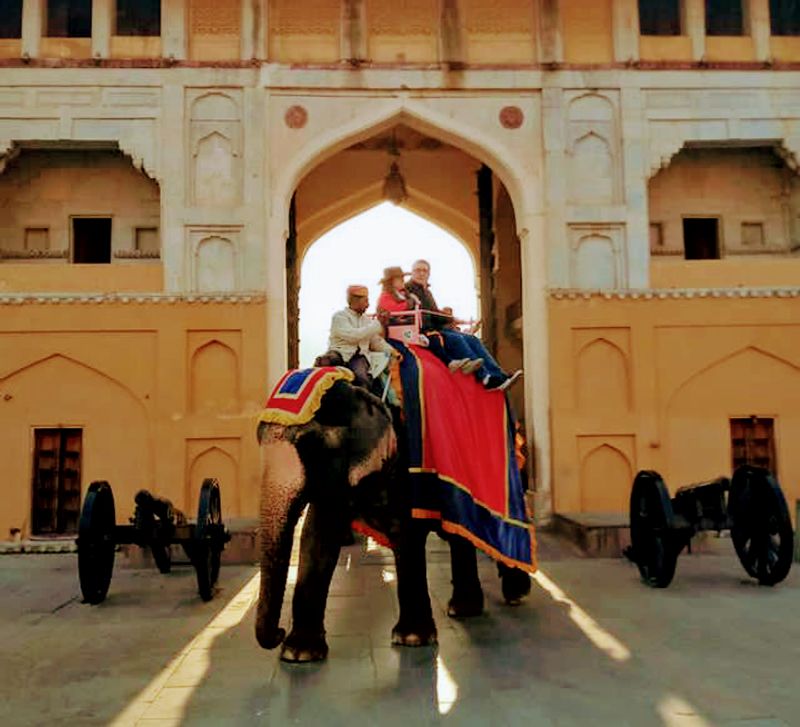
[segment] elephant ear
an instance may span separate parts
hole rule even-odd
[[[354,416],[361,407],[360,393],[357,388],[345,381],[337,381],[325,394],[317,411],[314,418],[318,424],[328,427],[350,427]]]

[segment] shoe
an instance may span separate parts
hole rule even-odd
[[[462,367],[470,361],[467,359],[454,359],[448,363],[448,368],[452,374],[462,369]]]
[[[480,358],[468,360],[461,367],[461,371],[465,374],[472,374],[482,367],[484,363],[484,359]]]
[[[482,385],[488,390],[495,390],[505,383],[506,379],[501,376],[497,375],[491,375],[487,374],[481,381]]]
[[[497,387],[499,390],[504,391],[511,387],[513,384],[521,378],[523,374],[523,370],[517,370],[506,379],[501,385]]]

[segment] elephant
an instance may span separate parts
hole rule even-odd
[[[392,544],[396,562],[399,618],[391,634],[392,645],[421,646],[436,644],[437,634],[427,585],[425,544],[431,525],[426,521],[413,520],[404,479],[406,456],[400,417],[372,393],[347,381],[337,381],[322,397],[319,408],[309,423],[294,425],[259,423],[258,433],[263,463],[261,490],[261,584],[256,616],[256,639],[265,650],[281,646],[281,660],[292,662],[322,661],[328,654],[324,625],[327,596],[343,540],[355,515],[374,531],[383,534]],[[453,591],[447,610],[451,617],[475,616],[483,612],[483,594],[479,580],[475,547],[462,537],[450,536]],[[295,526],[305,506],[309,505],[301,537],[299,567],[292,605],[292,628],[288,636],[279,624]],[[509,603],[519,602],[531,588],[527,573],[507,567],[501,569],[504,596]]]

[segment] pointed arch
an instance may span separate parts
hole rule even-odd
[[[191,413],[232,413],[238,411],[240,395],[239,360],[235,350],[225,343],[215,338],[208,341],[196,349],[192,355],[190,364],[189,397],[189,405]]]
[[[614,240],[610,235],[599,232],[592,232],[577,238],[573,243],[571,264],[572,286],[576,288],[595,289],[613,289],[619,286],[620,279],[617,256]]]
[[[628,504],[628,494],[632,480],[632,467],[628,456],[618,448],[606,442],[597,446],[586,454],[581,463],[580,476],[581,512],[625,512]]]
[[[187,469],[184,497],[184,507],[189,516],[194,516],[198,502],[198,494],[204,479],[212,477],[219,481],[221,494],[224,499],[230,493],[235,501],[223,500],[223,514],[227,517],[241,515],[239,480],[239,463],[234,456],[219,444],[215,443],[202,450],[193,457]]]
[[[237,103],[230,95],[216,91],[212,91],[203,94],[194,99],[191,105],[191,112],[190,116],[192,120],[239,121],[239,111]]]
[[[674,389],[669,396],[665,408],[665,412],[670,409],[680,394],[690,385],[696,380],[704,376],[714,369],[731,361],[748,352],[752,352],[765,357],[788,367],[796,372],[800,373],[800,366],[774,353],[754,345],[748,345],[739,348],[727,354],[716,359],[693,373]]]
[[[4,376],[0,376],[0,384],[6,384],[10,382],[17,376],[25,372],[51,361],[62,360],[72,365],[77,366],[105,379],[123,391],[129,397],[134,400],[146,415],[146,409],[142,400],[127,386],[115,378],[103,371],[84,362],[63,353],[54,353],[37,359],[17,368]]]
[[[576,389],[578,396],[578,409],[588,412],[593,409],[624,412],[631,409],[631,385],[627,355],[617,344],[602,336],[586,343],[576,354]]]
[[[500,146],[494,138],[462,122],[440,113],[418,101],[406,98],[390,99],[370,114],[362,114],[345,123],[330,129],[325,133],[315,135],[298,151],[280,174],[276,187],[279,191],[282,202],[279,209],[273,208],[272,213],[279,215],[280,219],[286,219],[292,194],[304,177],[316,166],[348,147],[389,129],[398,124],[404,124],[419,132],[453,145],[491,167],[507,188],[517,210],[523,211],[533,207],[528,201],[534,194],[533,190],[529,191],[516,171],[517,165],[510,151]]]
[[[306,254],[320,238],[340,225],[365,213],[384,202],[381,183],[377,183],[343,199],[334,209],[330,206],[308,219],[312,230],[309,234],[302,226],[298,226],[298,234],[302,229],[305,234],[298,241],[297,264],[301,267]],[[414,187],[409,187],[410,196],[402,206],[409,212],[446,231],[463,245],[469,254],[477,270],[476,250],[471,247],[466,240],[477,237],[478,233],[470,219],[456,210],[446,207],[431,197],[414,192]]]
[[[614,105],[608,97],[594,92],[589,92],[576,97],[569,103],[569,117],[570,121],[589,122],[608,122],[614,120]]]

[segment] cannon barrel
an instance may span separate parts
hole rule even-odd
[[[634,479],[630,501],[630,522],[631,544],[624,554],[638,566],[643,582],[654,587],[667,587],[673,579],[678,555],[697,532],[708,530],[722,531],[729,528],[737,555],[746,572],[762,585],[775,585],[787,576],[792,563],[794,538],[787,504],[776,478],[764,468],[743,464],[735,470],[732,478],[722,477],[681,487],[671,499],[662,477],[656,471],[640,471]]]
[[[174,522],[176,513],[181,513],[175,509],[171,501],[165,498],[154,495],[145,489],[141,489],[136,495],[134,499],[136,505],[142,512],[151,514],[163,521]]]

